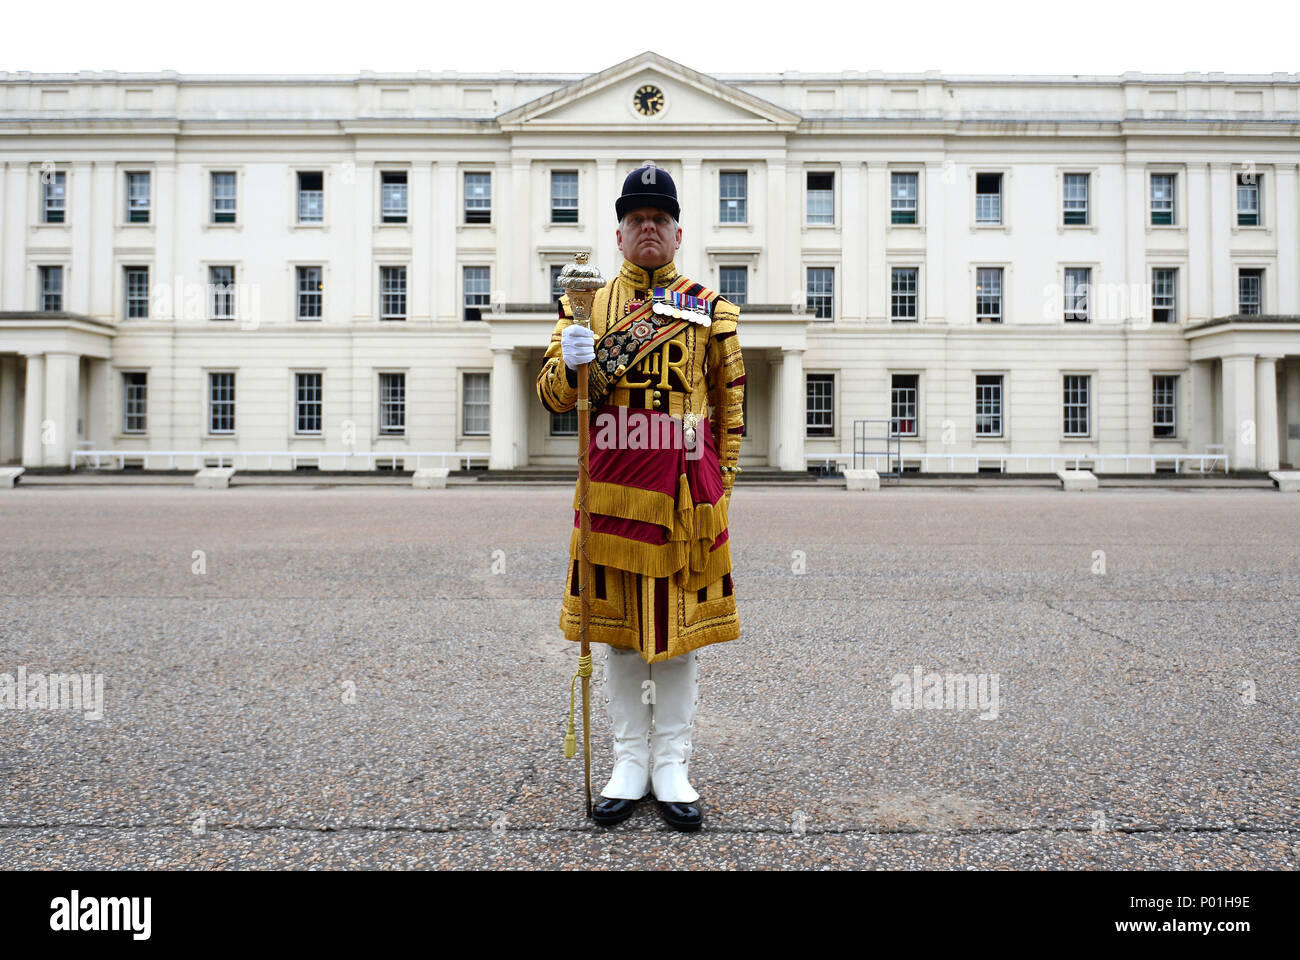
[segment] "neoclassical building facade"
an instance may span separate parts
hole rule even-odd
[[[1131,457],[1138,472],[1221,447],[1233,470],[1300,464],[1300,74],[1050,77],[782,73],[710,76],[649,51],[591,75],[434,73],[291,76],[0,73],[0,463],[66,468],[87,451],[116,451],[126,462],[166,468],[170,452],[228,456],[251,468],[410,469],[430,452],[503,470],[574,463],[577,421],[541,409],[532,387],[556,317],[554,274],[579,250],[609,275],[618,269],[613,201],[626,173],[648,160],[671,172],[683,203],[678,268],[739,303],[748,388],[741,465],[798,470],[853,449],[856,420],[883,422],[908,468],[956,472],[1032,466],[1016,456]]]

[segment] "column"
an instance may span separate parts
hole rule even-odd
[[[436,207],[433,220],[437,227],[434,237],[432,284],[432,319],[447,321],[460,320],[463,314],[456,300],[458,285],[457,243],[459,235],[457,228],[464,216],[458,205],[460,173],[454,161],[433,163],[433,173],[436,192]]]
[[[1285,411],[1284,423],[1287,428],[1286,450],[1286,459],[1292,469],[1300,469],[1300,437],[1291,438],[1289,427],[1293,425],[1300,425],[1300,359],[1292,357],[1286,362]]]
[[[786,231],[787,214],[785,201],[787,181],[786,165],[784,157],[766,160],[766,203],[764,213],[765,224],[766,280],[748,297],[752,302],[775,303],[789,303],[791,299],[789,274],[797,254],[797,243],[787,244]],[[774,457],[776,448],[774,442],[770,449]]]
[[[780,468],[781,439],[783,427],[781,417],[783,408],[781,390],[781,372],[782,360],[779,355],[769,354],[767,358],[767,382],[769,393],[769,400],[767,408],[769,440],[768,445],[768,466]],[[750,382],[748,379],[745,388],[749,389]]]
[[[1203,164],[1188,164],[1187,174],[1188,216],[1188,279],[1187,286],[1189,302],[1184,313],[1187,321],[1193,323],[1211,318],[1212,272],[1210,268],[1211,253],[1208,168]],[[1149,282],[1150,277],[1129,278]]]
[[[1131,162],[1125,166],[1125,226],[1127,234],[1126,259],[1124,266],[1126,283],[1143,284],[1150,281],[1146,276],[1145,255],[1150,216],[1146,200],[1147,174],[1143,164]],[[1130,316],[1124,318],[1126,327],[1130,325],[1130,319],[1140,307],[1131,304],[1128,312]],[[1177,211],[1180,222],[1186,222],[1187,210]]]
[[[797,348],[782,348],[781,388],[782,392],[780,416],[781,428],[779,441],[780,445],[780,466],[782,470],[803,472],[807,469],[804,457],[806,416],[805,409],[805,393],[802,360],[803,349]]]
[[[535,299],[531,291],[533,275],[530,246],[533,235],[533,211],[530,199],[531,164],[527,158],[514,157],[510,169],[510,183],[513,223],[505,242],[498,247],[503,252],[499,286],[503,291],[503,302],[531,302]],[[549,199],[550,184],[547,178],[545,196]]]
[[[18,358],[3,355],[0,359],[0,465],[20,460],[19,440],[20,424],[18,417],[19,402],[18,383]]]
[[[29,354],[26,358],[26,380],[24,404],[24,420],[22,444],[22,466],[30,468],[44,466],[41,429],[44,409],[44,386],[45,358],[43,354]]]
[[[889,190],[889,171],[882,161],[868,162],[867,177],[867,247],[864,267],[866,286],[863,317],[867,323],[889,323],[890,280],[886,254],[888,232]],[[921,272],[923,279],[929,275],[930,265],[928,261]]]
[[[1276,373],[1276,363],[1280,356],[1266,356],[1256,357],[1255,372],[1257,429],[1256,433],[1257,453],[1257,469],[1264,471],[1275,470],[1279,467],[1278,408]]]
[[[493,367],[490,384],[490,457],[489,468],[493,470],[506,470],[515,468],[514,450],[515,436],[514,429],[515,413],[517,409],[516,386],[516,375],[512,357],[513,351],[510,347],[499,348],[492,349]]]
[[[155,220],[155,260],[151,278],[151,287],[161,284],[173,284],[176,269],[175,252],[175,239],[177,219],[177,167],[171,160],[159,160],[155,168],[151,215]],[[171,320],[182,315],[183,293],[183,290],[173,290],[171,297],[158,297],[151,299],[150,314],[153,319]],[[160,311],[155,315],[155,304],[160,305],[170,303],[170,312]],[[196,282],[206,284],[207,276],[199,276]],[[245,278],[237,277],[237,283]]]
[[[412,166],[408,190],[411,226],[411,263],[408,282],[409,321],[430,320],[435,312],[431,300],[433,284],[436,280],[437,264],[434,256],[433,225],[436,221],[436,206],[433,195],[435,182],[428,163],[417,163]]]
[[[70,267],[65,272],[64,310],[87,314],[91,313],[91,293],[90,284],[94,259],[91,230],[93,214],[91,200],[93,193],[92,178],[93,164],[89,162],[78,162],[73,164],[69,176],[69,189],[67,218],[70,224],[72,250]]]
[[[89,202],[86,207],[92,218],[90,237],[90,249],[97,252],[112,250],[116,218],[114,180],[115,169],[112,161],[99,161],[92,164]],[[114,291],[118,286],[118,277],[114,275],[120,268],[108,256],[95,256],[91,263],[78,265],[91,274],[88,280],[89,292],[87,313],[94,317],[113,318],[119,314],[119,309],[114,301]]]
[[[1258,424],[1254,423],[1256,394],[1255,385],[1256,359],[1252,353],[1222,357],[1222,387],[1223,440],[1229,460],[1229,468],[1233,470],[1254,470],[1256,463],[1256,443],[1243,443],[1243,435],[1247,429],[1253,428],[1258,436]]]
[[[615,233],[617,228],[616,213],[616,198],[620,195],[622,184],[618,179],[616,161],[612,158],[599,158],[596,164],[595,206],[591,233],[592,251],[591,262],[598,266],[607,279],[616,276],[621,266],[622,257],[618,249]],[[609,267],[601,266],[608,262]]]
[[[1297,169],[1295,164],[1276,164],[1276,206],[1274,226],[1274,234],[1277,240],[1278,263],[1294,265],[1300,262],[1300,222],[1297,217]],[[1284,315],[1300,315],[1300,269],[1282,269],[1278,275],[1278,308],[1275,312]],[[1268,210],[1263,212],[1267,222]]]
[[[45,466],[67,467],[70,463],[70,453],[75,447],[78,400],[79,354],[64,352],[47,352],[45,366],[45,416],[42,426],[52,428],[48,443],[43,443]]]
[[[346,185],[351,191],[352,209],[347,213],[343,213],[345,204],[341,202],[336,205],[341,217],[350,217],[353,246],[350,253],[353,267],[353,292],[352,321],[376,321],[374,290],[378,280],[373,251],[376,218],[374,208],[376,170],[373,162],[355,163],[354,183]],[[347,201],[349,192],[341,182],[337,187],[340,201]]]
[[[682,184],[679,184],[679,198],[682,208],[683,246],[675,255],[679,271],[698,280],[705,276],[705,260],[704,247],[706,238],[704,210],[709,202],[717,203],[716,198],[706,198],[703,183],[701,159],[694,158],[682,160]]]
[[[946,235],[946,201],[943,164],[939,162],[926,162],[924,171],[925,181],[922,195],[925,206],[922,218],[925,230],[926,257],[922,273],[922,281],[925,286],[925,322],[948,323],[945,298],[947,258],[945,249]]]
[[[110,361],[106,359],[90,358],[88,365],[88,397],[89,418],[84,430],[84,436],[92,445],[94,449],[111,448],[113,432],[111,428],[109,394]]]
[[[513,262],[510,253],[511,245],[509,241],[514,231],[531,233],[531,226],[526,216],[522,220],[516,208],[512,177],[512,164],[508,161],[499,161],[493,165],[493,236],[491,241],[498,252],[491,271],[490,292],[490,303],[503,302],[508,300],[507,292],[514,288]]]
[[[1209,208],[1211,217],[1211,248],[1212,318],[1236,314],[1238,308],[1236,279],[1230,260],[1231,243],[1229,202],[1231,197],[1229,176],[1232,171],[1228,164],[1211,163]]]
[[[868,317],[862,250],[865,242],[869,243],[874,235],[869,233],[864,237],[866,226],[866,214],[862,192],[863,168],[860,163],[845,163],[841,170],[843,197],[843,221],[841,225],[842,249],[841,273],[843,296],[841,303],[840,317],[864,323]],[[873,193],[865,200],[866,210],[874,210],[879,206]]]
[[[1190,396],[1188,402],[1182,406],[1188,413],[1190,420],[1187,432],[1189,447],[1187,453],[1192,454],[1202,454],[1206,445],[1215,442],[1213,431],[1214,423],[1213,360],[1203,360],[1190,362]]]
[[[515,349],[512,354],[516,404],[512,419],[513,425],[513,438],[516,445],[514,452],[515,467],[526,467],[529,462],[529,426],[530,414],[538,407],[533,383],[529,375],[529,351],[525,349]]]

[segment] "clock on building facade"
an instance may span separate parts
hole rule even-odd
[[[662,90],[653,84],[645,84],[634,93],[634,104],[637,112],[645,116],[654,116],[662,110],[665,100]]]

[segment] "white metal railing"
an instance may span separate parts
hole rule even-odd
[[[196,470],[207,465],[208,460],[217,460],[219,466],[234,466],[237,458],[242,461],[241,469],[250,469],[249,458],[266,458],[266,469],[270,470],[273,458],[288,458],[291,462],[291,468],[296,470],[299,460],[314,461],[322,468],[326,458],[338,458],[340,470],[350,469],[349,464],[355,460],[365,461],[369,470],[375,470],[374,460],[408,460],[415,457],[417,470],[423,465],[423,458],[440,458],[439,466],[445,466],[449,457],[457,462],[489,461],[489,454],[459,451],[445,452],[359,452],[351,451],[329,452],[281,451],[169,451],[147,450],[72,450],[72,466],[75,470],[80,459],[100,470],[102,458],[117,458],[119,469],[124,469],[125,459],[140,459],[143,468],[148,469],[150,459],[167,458],[168,469],[177,469],[176,459],[192,459]]]
[[[1208,470],[1212,472],[1221,465],[1226,476],[1228,468],[1226,453],[1188,454],[1095,454],[1031,453],[1000,454],[988,453],[905,453],[900,458],[907,461],[921,461],[922,472],[932,472],[931,461],[947,462],[948,472],[955,472],[955,462],[972,460],[989,462],[998,461],[1000,472],[1007,472],[1007,463],[1024,462],[1024,472],[1030,473],[1030,462],[1047,460],[1047,473],[1055,473],[1057,469],[1077,469],[1080,461],[1093,462],[1095,472],[1105,472],[1106,461],[1122,461],[1124,474],[1132,473],[1131,464],[1135,461],[1146,461],[1146,469],[1137,472],[1156,474],[1156,463],[1174,462],[1176,472],[1180,474],[1190,472],[1183,464],[1194,465],[1202,475]],[[832,454],[805,454],[805,461],[823,463],[829,468],[830,464],[852,464],[854,460],[853,452],[840,452]],[[863,460],[872,459],[877,470],[882,459],[895,459],[884,454],[875,455],[858,453]]]

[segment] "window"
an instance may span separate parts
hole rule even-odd
[[[405,374],[400,372],[379,374],[379,434],[389,436],[405,434]]]
[[[408,192],[407,173],[403,171],[382,171],[381,176],[381,223],[403,224],[407,223],[408,209]]]
[[[147,428],[147,372],[124,372],[122,376],[123,386],[123,408],[124,414],[123,433],[145,433]]]
[[[129,266],[124,268],[125,308],[125,315],[128,319],[148,317],[148,296],[149,292],[148,267],[144,266]]]
[[[811,437],[825,437],[834,436],[834,375],[808,373],[806,377],[806,436]]]
[[[489,434],[490,412],[490,386],[488,373],[466,372],[463,376],[463,435],[485,435]]]
[[[318,372],[296,373],[295,410],[295,433],[300,434],[320,434],[322,430],[322,374]]]
[[[296,268],[297,278],[297,320],[322,320],[323,283],[321,266],[300,266]]]
[[[213,172],[211,176],[212,184],[212,223],[234,223],[236,219],[236,174],[232,172]]]
[[[1002,433],[1002,389],[1003,377],[999,375],[977,375],[975,395],[975,436],[980,437],[1000,437]]]
[[[919,386],[919,374],[906,375],[894,374],[891,379],[891,413],[890,436],[917,436],[917,399]]]
[[[481,321],[482,307],[490,303],[490,268],[483,266],[467,266],[463,268],[464,316],[465,321]]]
[[[578,173],[574,171],[551,171],[551,222],[557,224],[578,223]]]
[[[576,436],[578,432],[577,408],[561,413],[550,413],[550,435],[558,437]]]
[[[63,266],[41,266],[39,270],[40,292],[40,310],[46,312],[57,312],[63,310]]]
[[[1177,268],[1154,268],[1152,278],[1152,322],[1177,322],[1176,305]]]
[[[1002,173],[976,173],[976,223],[994,225],[1002,223]]]
[[[901,268],[892,268],[891,291],[891,321],[915,321],[918,317],[918,269],[913,267]]]
[[[486,224],[491,222],[491,173],[470,173],[466,172],[465,177],[465,224]]]
[[[738,266],[719,266],[719,294],[735,305],[745,305],[747,297],[747,266],[742,265]]]
[[[211,319],[234,319],[235,268],[231,266],[209,266],[209,288],[211,292]]]
[[[1172,225],[1176,224],[1175,211],[1175,174],[1151,174],[1151,225]]]
[[[834,224],[834,172],[808,172],[806,176],[807,194],[807,224]]]
[[[42,222],[47,224],[64,223],[66,212],[66,173],[61,171],[51,171],[47,173],[43,171],[41,175],[43,197],[42,206]]]
[[[1003,268],[997,268],[978,268],[976,272],[976,322],[1002,322],[1002,290]]]
[[[1064,272],[1064,321],[1080,321],[1085,322],[1089,321],[1088,297],[1091,268],[1066,268]]]
[[[916,224],[918,207],[918,174],[914,172],[891,173],[891,224]]]
[[[719,219],[721,223],[747,223],[747,171],[721,171],[720,176],[719,192],[720,198],[720,206]]]
[[[1254,173],[1242,173],[1237,175],[1237,226],[1262,226],[1261,207],[1261,186],[1262,174]]]
[[[126,195],[127,203],[126,218],[128,223],[149,223],[150,219],[151,200],[150,195],[150,172],[127,172],[126,177]]]
[[[550,288],[552,299],[556,302],[567,292],[557,283],[563,269],[563,264],[554,264],[550,266]]]
[[[814,316],[818,319],[831,319],[833,315],[833,268],[823,267],[808,267],[807,272],[807,307],[814,312]]]
[[[406,319],[406,266],[381,266],[380,272],[381,308],[380,313],[381,319]]]
[[[1066,173],[1064,177],[1064,197],[1063,220],[1064,225],[1087,225],[1089,221],[1089,173]]]
[[[1087,436],[1089,432],[1089,385],[1090,377],[1086,375],[1068,375],[1064,377],[1063,418],[1064,432],[1066,436]]]
[[[1172,438],[1176,436],[1176,401],[1178,376],[1174,375],[1155,375],[1153,379],[1153,438]]]
[[[323,223],[324,203],[323,172],[299,172],[297,176],[298,182],[298,223],[302,224]]]
[[[235,374],[231,372],[210,372],[209,377],[209,392],[208,413],[209,433],[233,433],[235,428]]]
[[[1239,302],[1238,313],[1244,315],[1258,315],[1263,312],[1262,293],[1263,275],[1264,271],[1260,269],[1240,269],[1239,274]]]

